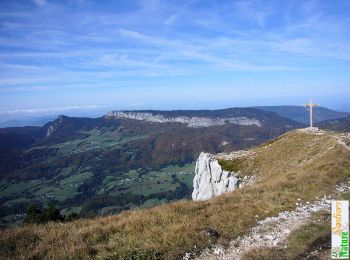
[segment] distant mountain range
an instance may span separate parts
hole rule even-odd
[[[124,111],[115,111],[121,113],[121,112],[132,113],[141,113],[156,114],[165,117],[181,117],[185,116],[190,117],[217,117],[221,116],[220,113],[226,113],[228,109],[222,109],[218,110],[178,110],[168,111],[146,110]],[[288,118],[300,123],[308,124],[309,120],[309,113],[307,108],[300,106],[258,106],[252,108],[276,113],[283,117]],[[58,115],[49,115],[51,116],[32,117],[22,118],[16,119],[0,122],[0,127],[13,127],[36,126],[42,126],[58,117]],[[350,113],[346,112],[340,112],[329,109],[324,107],[320,107],[315,109],[314,115],[315,122],[323,121],[333,119],[342,118],[350,115]],[[235,108],[236,112],[236,116],[240,116],[237,114],[240,108]],[[94,119],[98,115],[93,115]],[[83,117],[87,117],[84,114]]]
[[[283,117],[288,118],[300,123],[305,124],[309,124],[309,111],[306,107],[298,106],[259,106],[255,108],[276,113]],[[350,113],[346,112],[340,112],[336,111],[323,107],[316,107],[313,112],[314,118],[314,122],[318,122],[328,120],[342,118],[350,115]]]
[[[346,132],[350,132],[350,116],[346,116],[348,117],[342,118],[329,120],[318,123],[317,126],[324,129],[327,129],[335,131]]]
[[[58,115],[51,115],[53,116],[38,117],[34,117],[15,119],[9,120],[1,122],[0,123],[0,127],[15,127],[34,126],[42,126],[58,117]]]

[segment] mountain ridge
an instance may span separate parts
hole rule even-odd
[[[252,113],[254,109],[263,110],[269,112],[275,112],[283,117],[291,119],[300,123],[308,124],[308,116],[307,109],[303,107],[299,106],[256,106],[254,107],[237,107],[220,109],[192,110],[120,110],[113,110],[109,112],[115,111],[124,112],[145,113],[149,113],[153,115],[159,114],[168,117],[178,117],[182,116],[195,117],[209,117],[207,116],[219,117],[223,114],[227,114],[229,111],[233,112],[233,116],[238,117],[243,115],[236,112],[251,109],[250,113]],[[32,118],[29,120],[13,120],[12,125],[10,121],[0,123],[1,128],[8,127],[39,126],[42,126],[58,117],[59,116],[47,116],[45,117]],[[346,112],[340,112],[326,108],[321,107],[315,110],[315,116],[316,121],[321,121],[338,118],[345,117],[350,114],[350,113]],[[84,116],[79,116],[86,118],[99,118],[95,116],[90,117]],[[321,109],[321,113],[316,110]],[[78,115],[73,117],[79,117]],[[31,126],[31,121],[33,123]]]
[[[347,117],[335,119],[328,120],[320,122],[316,125],[320,127],[320,128],[327,129],[335,131],[348,132],[350,131],[350,116],[347,116]]]
[[[254,108],[277,113],[281,116],[294,120],[294,121],[308,125],[309,123],[309,110],[302,106],[256,106]],[[314,122],[319,122],[327,120],[342,118],[350,115],[350,113],[346,112],[340,112],[323,107],[316,107],[313,111]]]

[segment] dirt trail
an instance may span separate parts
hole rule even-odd
[[[350,151],[350,145],[347,144],[350,143],[350,134],[341,134],[339,135],[332,135],[336,140],[338,144],[342,145],[344,147],[349,151]]]
[[[293,211],[285,211],[281,212],[275,217],[269,217],[257,222],[256,226],[251,229],[246,235],[237,238],[231,241],[227,249],[220,245],[213,246],[215,247],[205,249],[196,259],[201,260],[212,260],[216,259],[223,260],[239,260],[248,252],[255,248],[262,247],[270,248],[284,246],[284,243],[287,239],[290,233],[300,228],[311,221],[311,217],[313,213],[324,211],[330,212],[331,196],[326,196],[312,203],[307,202],[303,204],[296,202],[297,208]],[[350,182],[337,185],[335,187],[338,192],[350,192]],[[316,254],[320,252],[312,252]],[[183,259],[189,259],[192,257],[186,258]]]
[[[332,137],[336,140],[337,143],[341,145],[349,151],[350,151],[350,133],[341,133],[335,134],[336,133],[329,135]],[[306,128],[298,129],[299,132],[310,133],[310,134],[321,135],[326,134],[326,131],[313,127],[311,128],[310,127]]]
[[[207,249],[196,259],[201,260],[218,259],[227,260],[232,259],[239,260],[246,253],[257,247],[266,247],[271,248],[279,245],[286,240],[289,234],[293,231],[308,223],[312,213],[323,211],[330,211],[330,200],[325,197],[313,203],[307,203],[303,205],[299,205],[294,211],[285,211],[280,213],[275,217],[269,217],[261,221],[257,222],[257,225],[249,231],[249,233],[244,236],[238,238],[231,241],[229,246],[226,250],[222,246],[218,245],[210,249]]]

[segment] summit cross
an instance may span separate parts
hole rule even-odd
[[[310,100],[308,104],[304,104],[304,107],[309,107],[310,115],[310,127],[313,127],[313,107],[316,107],[321,105],[319,104],[314,104],[312,100],[312,98],[310,98]]]

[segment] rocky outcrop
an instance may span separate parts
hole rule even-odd
[[[230,192],[235,190],[240,187],[244,186],[254,181],[254,176],[240,176],[239,173],[231,172],[223,170],[219,164],[217,159],[211,154],[202,152],[196,162],[195,175],[193,182],[194,189],[192,195],[192,199],[196,201],[203,200],[207,200],[220,195],[226,192]],[[236,154],[243,154],[240,151]]]
[[[228,123],[240,125],[255,125],[261,127],[262,123],[258,120],[253,118],[241,117],[217,117],[213,118],[209,117],[188,117],[186,116],[168,117],[161,114],[154,114],[147,112],[131,112],[115,111],[111,111],[106,116],[107,118],[126,119],[130,119],[144,121],[162,123],[175,123],[173,122],[187,124],[188,127],[207,127],[219,125],[223,125]]]
[[[64,116],[60,115],[62,116],[59,116],[56,120],[52,122],[50,126],[48,128],[46,133],[46,137],[48,137],[52,135],[54,133],[55,133],[60,124],[62,124],[63,120],[64,120]]]

